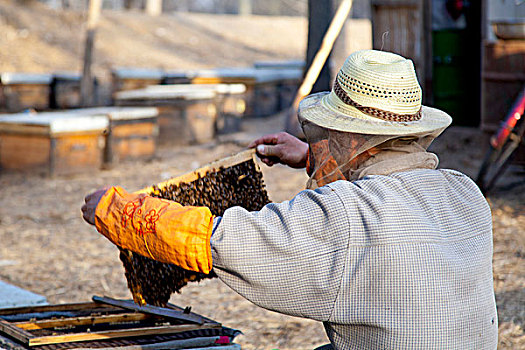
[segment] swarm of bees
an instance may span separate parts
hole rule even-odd
[[[215,171],[209,171],[193,181],[174,184],[162,187],[153,186],[150,195],[175,201],[183,205],[200,206],[207,206],[213,215],[222,216],[225,210],[231,207],[240,206],[251,211],[260,210],[270,202],[264,184],[262,175],[254,160],[251,159],[226,168],[222,167]],[[216,277],[215,273],[205,274],[187,270],[172,264],[163,263],[127,250],[121,250],[120,258],[124,265],[126,278],[135,303],[142,305],[147,304],[164,307],[173,293],[177,292],[189,282]]]

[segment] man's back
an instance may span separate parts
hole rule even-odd
[[[227,210],[212,236],[214,270],[225,283],[256,304],[275,311],[322,321],[336,349],[495,349],[497,340],[497,319],[492,280],[492,235],[490,210],[485,200],[473,182],[463,174],[446,170],[414,170],[386,176],[371,176],[354,182],[337,181],[315,191],[302,191],[292,201],[269,205],[259,212],[250,213],[238,207]]]
[[[341,349],[436,349],[476,349],[497,348],[497,317],[493,291],[492,270],[492,231],[490,210],[484,198],[469,178],[455,171],[417,170],[385,176],[374,176],[352,183],[342,181],[330,185],[340,196],[351,219],[351,235],[347,261],[334,311],[326,326],[328,334]]]

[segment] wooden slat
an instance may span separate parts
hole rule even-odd
[[[221,324],[208,323],[200,325],[174,325],[158,327],[152,327],[132,329],[102,331],[90,333],[81,333],[65,335],[46,336],[40,337],[32,337],[26,345],[32,346],[61,343],[87,341],[137,336],[145,336],[177,333],[195,330],[208,329],[214,329],[221,328]]]
[[[111,137],[119,137],[142,136],[151,136],[155,134],[157,128],[156,123],[151,122],[151,120],[146,122],[135,122],[134,123],[132,119],[130,122],[126,121],[126,123],[113,123],[111,126]]]
[[[1,332],[10,336],[17,340],[21,341],[22,343],[27,344],[29,343],[30,339],[34,337],[33,335],[25,330],[19,328],[2,319],[0,319],[0,332]]]
[[[141,306],[136,304],[132,301],[124,300],[119,300],[107,297],[93,296],[93,300],[97,302],[108,304],[114,306],[120,307],[126,309],[164,317],[172,319],[187,321],[192,322],[199,324],[203,324],[207,322],[201,316],[191,313],[186,313],[176,310],[149,305],[145,305]]]
[[[90,316],[70,318],[56,319],[27,322],[13,322],[12,325],[25,330],[32,330],[52,328],[56,327],[73,326],[91,325],[105,323],[112,323],[125,322],[140,321],[152,318],[151,315],[140,313],[123,313],[125,314],[108,315]]]
[[[109,305],[101,307],[101,304],[93,302],[86,302],[82,303],[62,304],[35,306],[1,309],[0,310],[0,317],[4,315],[15,315],[24,314],[41,313],[57,311],[78,311],[93,310],[97,311],[104,310],[121,310],[121,308],[109,306]]]
[[[49,136],[51,133],[48,125],[37,125],[21,124],[17,124],[6,122],[0,122],[0,134],[7,134],[30,135],[42,135]]]
[[[188,183],[206,175],[207,172],[211,171],[215,171],[222,167],[227,168],[252,159],[256,165],[257,169],[259,169],[255,158],[255,149],[250,149],[241,152],[229,157],[224,158],[204,166],[196,170],[157,184],[157,188],[165,188],[171,185],[176,185],[182,183]],[[152,193],[156,190],[151,186],[135,192],[138,193]]]

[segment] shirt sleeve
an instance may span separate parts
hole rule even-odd
[[[310,190],[303,191],[290,201],[277,204],[269,204],[260,211],[251,212],[239,207],[229,208],[221,218],[215,220],[215,228],[211,240],[214,272],[229,286],[248,300],[264,308],[290,315],[328,321],[339,291],[349,242],[350,225],[341,200],[334,190],[327,186],[314,191]]]

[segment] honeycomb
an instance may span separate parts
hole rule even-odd
[[[207,206],[213,215],[222,216],[225,210],[234,206],[240,206],[251,211],[259,210],[270,202],[264,184],[262,174],[253,159],[225,168],[221,167],[215,171],[209,171],[195,180],[187,183],[170,184],[164,187],[153,186],[153,190],[149,194],[156,197],[172,200],[184,205],[199,206]],[[172,294],[177,292],[189,282],[217,277],[212,271],[209,275],[187,270],[172,264],[163,263],[127,250],[121,250],[120,258],[124,266],[126,279],[134,301],[140,305],[148,304],[156,306],[165,306]]]

